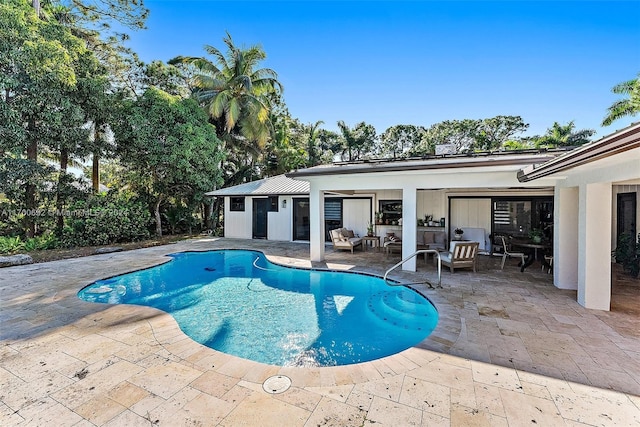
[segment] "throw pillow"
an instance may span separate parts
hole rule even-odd
[[[344,232],[345,237],[349,238],[353,238],[354,237],[354,233],[353,230],[351,230],[345,229]]]

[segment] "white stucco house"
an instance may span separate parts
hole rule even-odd
[[[412,254],[421,241],[424,230],[443,230],[450,236],[457,227],[464,229],[467,236],[481,242],[481,249],[490,250],[492,243],[488,237],[495,232],[525,236],[532,227],[542,229],[553,242],[555,287],[578,290],[578,302],[587,308],[609,310],[611,289],[611,252],[621,231],[637,232],[636,224],[640,218],[637,201],[640,190],[640,123],[636,123],[594,142],[572,150],[526,151],[433,156],[429,158],[348,162],[319,166],[211,192],[206,195],[225,198],[225,237],[309,241],[311,261],[323,261],[329,229],[345,226],[364,236],[369,221],[374,221],[382,212],[382,221],[376,227],[376,235],[393,232],[402,237],[402,255]],[[403,264],[403,269],[415,271],[417,261],[413,258]]]

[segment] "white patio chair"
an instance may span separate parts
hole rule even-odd
[[[499,236],[502,242],[503,248],[503,254],[501,266],[501,270],[503,270],[507,257],[517,257],[521,259],[521,265],[525,265],[525,254],[521,252],[512,252],[509,250],[504,236]]]

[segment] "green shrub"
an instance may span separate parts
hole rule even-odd
[[[616,248],[613,252],[613,254],[617,262],[622,264],[624,271],[634,277],[638,277],[640,273],[640,233],[637,237],[637,241],[631,233],[626,232],[618,235],[618,244]]]
[[[149,236],[148,228],[151,222],[151,216],[146,206],[141,202],[133,198],[131,194],[123,193],[111,194],[107,193],[93,196],[85,201],[77,201],[69,210],[70,215],[62,235],[63,245],[68,247],[101,245],[142,240]]]
[[[59,243],[57,238],[51,232],[43,235],[28,239],[25,241],[21,240],[20,237],[0,237],[0,254],[10,254],[23,251],[26,252],[30,252],[38,250],[51,249],[56,248]]]
[[[41,236],[37,236],[33,238],[27,240],[24,244],[24,250],[29,252],[37,250],[54,249],[59,246],[59,242],[56,236],[52,233],[46,233]]]
[[[192,230],[197,224],[192,211],[188,207],[180,205],[175,206],[171,206],[162,213],[162,216],[167,227],[170,233],[174,235],[178,233],[191,232]]]
[[[24,247],[24,242],[18,237],[0,237],[0,254],[9,254],[21,251]]]

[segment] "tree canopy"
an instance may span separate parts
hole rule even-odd
[[[350,161],[362,159],[372,152],[377,138],[375,128],[371,125],[364,122],[357,123],[352,129],[343,121],[338,121],[337,125],[343,137],[343,142],[342,151],[340,155],[342,160]]]
[[[595,131],[588,129],[577,130],[573,121],[566,124],[554,122],[544,135],[521,137],[529,125],[519,116],[499,115],[491,118],[447,120],[427,126],[412,124],[392,125],[379,136],[373,126],[363,121],[351,126],[340,120],[335,131],[323,128],[323,120],[303,124],[288,110],[277,71],[263,66],[267,55],[260,45],[237,46],[228,32],[222,39],[223,49],[207,45],[203,57],[178,56],[168,63],[156,60],[146,64],[126,45],[127,35],[118,31],[143,30],[148,12],[142,0],[5,0],[0,6],[0,209],[32,210],[53,208],[60,211],[74,206],[102,210],[117,206],[137,212],[146,207],[155,219],[155,233],[178,232],[180,225],[199,217],[203,228],[211,226],[206,220],[213,213],[215,228],[221,212],[221,198],[212,202],[203,198],[206,191],[333,161],[357,161],[374,157],[391,158],[432,155],[437,144],[452,144],[457,152],[574,146],[589,142]],[[105,229],[113,219],[100,219],[83,225],[80,220],[66,221],[61,215],[51,218],[22,215],[0,218],[2,233],[28,237],[53,231],[65,244],[112,241],[148,235],[148,217],[141,214],[113,233]],[[640,112],[640,76],[616,85],[612,92],[624,96],[609,108],[603,124]],[[68,172],[72,165],[81,166],[87,175],[77,177]],[[104,183],[109,184],[109,196],[97,194]],[[106,168],[103,178],[99,174],[100,166]],[[87,230],[99,237],[90,239]]]
[[[544,147],[565,147],[582,145],[591,141],[589,138],[595,134],[595,130],[589,129],[576,130],[575,127],[574,121],[571,121],[562,126],[559,122],[554,122],[544,135],[533,137],[532,140],[537,148]]]
[[[206,114],[193,99],[184,99],[172,95],[151,86],[139,99],[124,103],[120,120],[114,122],[113,127],[121,161],[133,175],[131,180],[132,186],[150,197],[153,204],[156,223],[156,234],[162,235],[160,208],[169,198],[181,198],[190,203],[201,201],[204,193],[219,185],[222,177],[219,167],[224,157],[221,147],[222,143],[217,137],[213,126],[208,123]]]
[[[419,151],[427,132],[425,128],[421,126],[407,125],[396,125],[389,128],[382,133],[380,137],[380,143],[376,152],[379,157],[388,158],[404,157],[414,155]]]

